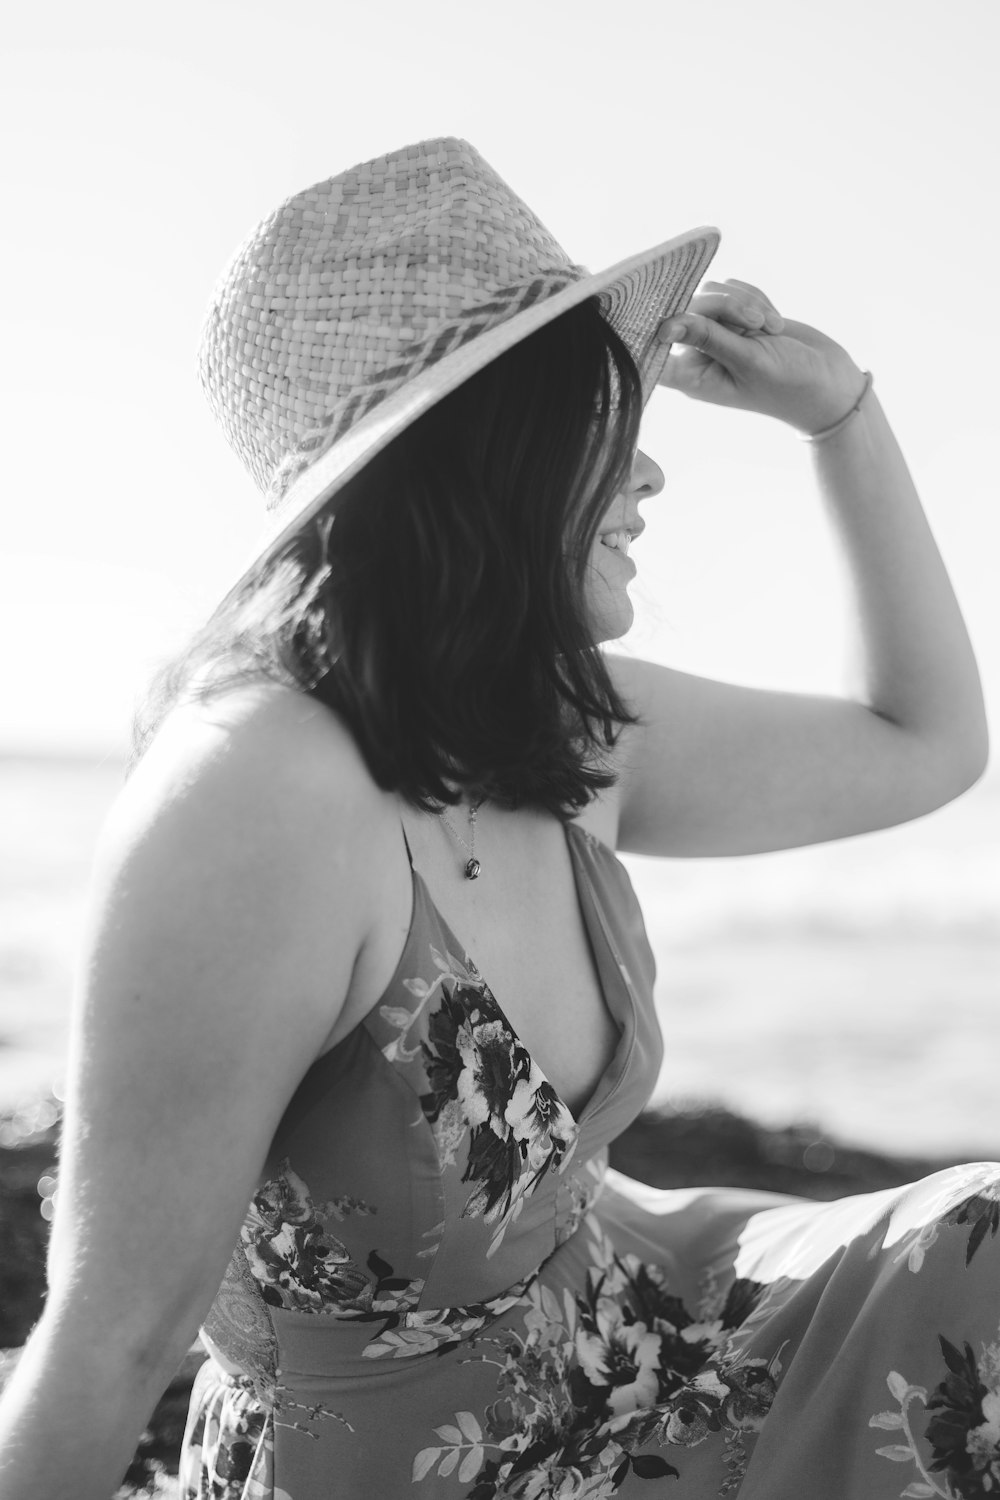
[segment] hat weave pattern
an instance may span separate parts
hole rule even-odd
[[[297,455],[307,463],[401,384],[494,324],[584,276],[531,211],[468,143],[449,139],[422,143],[358,166],[290,197],[247,237],[218,284],[203,332],[199,358],[201,383],[229,441],[273,507],[300,470]]]
[[[538,218],[467,141],[445,138],[417,143],[356,166],[291,196],[249,233],[216,283],[200,338],[198,377],[224,435],[264,496],[268,514],[262,535],[241,575],[241,581],[367,462],[422,412],[528,334],[592,295],[634,357],[648,397],[670,352],[656,332],[662,319],[684,307],[718,245],[718,230],[699,228],[596,275],[571,260]]]
[[[393,392],[422,372],[472,339],[529,307],[539,300],[563,290],[573,280],[581,280],[586,273],[574,270],[574,275],[536,277],[526,285],[502,289],[487,302],[461,309],[455,322],[441,324],[425,338],[406,347],[405,355],[387,369],[376,372],[370,381],[343,399],[307,433],[277,467],[268,485],[267,500],[269,507],[278,506],[294,482],[314,460]]]

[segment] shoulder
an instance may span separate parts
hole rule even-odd
[[[644,659],[612,651],[605,651],[604,662],[613,686],[623,698],[627,707],[634,708],[636,695],[641,694],[644,673],[650,664]]]
[[[270,813],[293,813],[296,807],[358,816],[379,793],[353,736],[341,717],[309,695],[278,683],[257,681],[229,687],[205,699],[186,701],[172,708],[123,791],[122,802],[151,813],[167,805],[190,799],[227,811],[256,809],[255,826]]]
[[[155,770],[197,766],[206,772],[224,762],[229,773],[251,778],[264,772],[277,787],[299,784],[303,774],[310,778],[310,791],[339,787],[344,776],[370,781],[361,753],[346,723],[335,712],[307,693],[272,681],[256,680],[229,686],[210,696],[180,702],[168,715],[136,771],[151,765]]]
[[[255,682],[228,689],[206,700],[180,703],[168,715],[113,807],[99,843],[98,866],[108,874],[138,864],[152,883],[226,886],[283,903],[310,897],[319,901],[344,897],[348,910],[356,903],[343,888],[364,885],[360,858],[371,822],[379,820],[385,794],[377,787],[347,726],[338,716],[310,696],[275,683]]]

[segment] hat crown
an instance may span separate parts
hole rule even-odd
[[[218,281],[204,325],[199,352],[199,375],[208,400],[231,445],[274,506],[302,467],[414,374],[525,305],[584,277],[537,217],[467,142],[449,137],[418,143],[361,164],[292,195],[248,234]]]

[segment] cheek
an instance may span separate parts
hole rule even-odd
[[[613,559],[609,557],[608,550],[601,543],[596,543],[591,551],[589,562],[589,575],[593,583],[599,588],[604,588],[610,584],[614,570]]]

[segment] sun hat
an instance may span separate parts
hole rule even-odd
[[[523,338],[592,295],[637,362],[647,401],[670,351],[655,335],[662,320],[684,310],[718,245],[718,230],[699,227],[594,274],[574,263],[533,213],[470,144],[454,137],[416,143],[358,165],[290,196],[247,235],[216,283],[201,334],[197,367],[202,387],[227,439],[264,494],[268,518],[251,554],[240,566],[226,599],[402,430],[445,395]]]

